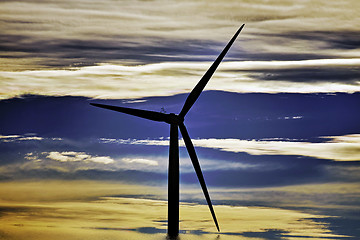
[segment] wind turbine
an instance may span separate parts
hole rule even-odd
[[[182,109],[179,114],[170,113],[170,114],[159,112],[107,105],[102,104],[90,103],[94,106],[124,113],[146,119],[170,124],[170,135],[169,158],[168,183],[168,235],[170,238],[177,237],[179,232],[179,155],[178,130],[179,128],[184,141],[184,142],[193,165],[208,205],[215,224],[218,231],[220,231],[217,220],[204,179],[196,153],[192,142],[184,123],[184,118],[199,96],[215,71],[244,26],[244,23],[238,30],[217,58],[188,96]]]

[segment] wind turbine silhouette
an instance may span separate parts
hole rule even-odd
[[[208,205],[215,224],[218,231],[220,231],[218,223],[210,198],[194,147],[184,123],[184,118],[199,96],[222,60],[237,37],[241,31],[245,24],[243,24],[238,30],[217,58],[188,96],[182,109],[178,115],[173,113],[168,114],[160,112],[158,112],[122,107],[91,103],[94,106],[120,112],[154,121],[164,122],[170,124],[170,135],[169,158],[168,185],[168,236],[171,238],[177,237],[179,232],[179,155],[178,132],[178,128],[179,128],[189,155],[193,165]]]

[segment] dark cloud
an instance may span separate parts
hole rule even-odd
[[[331,217],[319,219],[312,219],[315,221],[321,223],[329,224],[329,228],[332,232],[337,234],[347,236],[342,238],[345,238],[343,239],[355,240],[359,238],[360,236],[360,229],[357,227],[360,221],[359,217],[354,215],[359,214],[357,213],[359,212],[355,213],[353,211],[353,216],[339,215],[337,215],[341,217]],[[330,212],[328,216],[331,216]]]
[[[323,48],[330,49],[344,49],[342,50],[358,49],[360,46],[360,31],[338,31],[334,32],[326,31],[299,31],[301,32],[286,33],[280,36],[285,37],[289,37],[289,38],[305,40],[315,42],[321,42],[325,43]]]
[[[245,61],[249,60],[256,61],[296,61],[316,59],[329,59],[336,58],[336,56],[322,52],[316,53],[289,52],[288,53],[284,52],[256,52],[242,51],[238,51],[231,54],[233,59],[237,61]],[[280,42],[278,45],[281,46]]]
[[[281,169],[268,169],[265,167],[261,168],[261,167],[254,170],[249,169],[243,170],[240,169],[223,171],[219,170],[213,171],[207,171],[205,175],[207,183],[210,186],[244,187],[260,187],[285,186],[298,184],[317,183],[325,182],[328,180],[326,174],[322,171],[320,167],[307,164],[292,166],[288,163],[283,165]],[[183,174],[183,183],[196,183],[197,180],[195,174],[190,173],[188,174]]]
[[[358,49],[360,46],[360,38],[359,31],[355,31],[347,30],[343,31],[339,30],[335,31],[318,31],[288,31],[281,33],[270,33],[272,34],[255,33],[254,36],[259,36],[262,40],[264,36],[266,42],[266,39],[270,39],[275,42],[278,41],[279,45],[288,41],[296,40],[300,40],[308,42],[309,44],[311,43],[319,48],[319,50],[323,49],[327,49],[334,50],[334,49],[341,50],[347,50]]]
[[[210,61],[214,60],[225,44],[214,41],[191,40],[172,40],[153,37],[143,38],[136,37],[132,38],[125,36],[114,36],[113,38],[93,40],[89,39],[84,40],[70,39],[43,39],[20,35],[6,35],[2,34],[0,37],[0,49],[3,53],[2,57],[15,58],[13,57],[34,58],[41,58],[36,60],[37,63],[48,67],[61,67],[93,65],[97,63],[118,61],[141,64],[162,62],[165,61],[171,62],[180,61]],[[231,57],[231,53],[228,57]]]
[[[245,232],[241,234],[241,235],[245,237],[258,238],[269,239],[274,240],[278,240],[285,239],[285,237],[290,237],[287,235],[283,235],[289,232],[281,230],[273,229],[267,229],[263,232]],[[295,235],[294,237],[296,237]],[[301,237],[300,235],[299,237]]]
[[[24,214],[22,213],[31,214],[39,214],[48,209],[49,208],[43,207],[38,207],[20,206],[7,206],[1,205],[0,208],[0,217],[3,217],[4,215],[19,214]],[[1,233],[0,235],[1,237]]]
[[[153,185],[166,184],[167,178],[167,173],[158,173],[138,171],[133,170],[117,171],[108,171],[92,169],[86,170],[80,170],[72,172],[59,171],[55,169],[48,169],[19,170],[15,172],[8,175],[8,180],[27,180],[32,179],[36,180],[43,179],[51,179],[74,180],[89,180],[112,181],[120,181],[128,183],[136,183],[149,185]]]
[[[115,36],[108,38],[94,40],[88,39],[84,40],[80,39],[44,39],[20,35],[8,35],[0,34],[0,48],[3,58],[34,58],[35,63],[44,67],[70,67],[89,66],[105,62],[120,62],[130,64],[143,64],[163,62],[192,61],[213,61],[221,51],[227,41],[220,42],[209,40],[199,40],[191,39],[183,40],[178,40],[150,37],[143,38],[135,37],[131,38],[127,36]],[[226,56],[225,61],[233,60],[240,61],[246,60],[267,61],[273,60],[284,61],[290,61],[325,58],[334,58],[334,56],[323,53],[298,53],[262,52],[260,53],[247,51],[243,46],[252,40],[242,40],[243,43],[234,44],[231,51]]]
[[[288,69],[267,69],[263,70],[259,69],[255,72],[248,72],[249,76],[250,76],[256,79],[263,80],[280,81],[316,83],[322,82],[325,83],[335,83],[335,82],[352,84],[357,85],[360,75],[360,66],[348,66],[344,67],[338,66],[329,66],[327,67],[316,67],[310,68],[308,67]]]

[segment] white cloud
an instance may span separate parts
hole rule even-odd
[[[47,157],[47,158],[58,161],[64,162],[71,161],[72,159],[71,157],[64,155],[58,152],[50,152],[48,156]]]
[[[230,152],[245,152],[252,155],[294,155],[324,159],[328,159],[336,161],[360,161],[360,134],[350,134],[352,135],[334,136],[323,137],[331,140],[325,142],[317,143],[301,141],[288,140],[284,141],[274,139],[258,140],[223,139],[193,139],[193,144],[197,147],[212,148]],[[113,140],[112,143],[127,144],[154,145],[165,146],[169,144],[167,140]],[[179,146],[185,146],[181,140]],[[104,143],[109,143],[108,141],[104,141]]]
[[[223,151],[236,152],[245,152],[252,155],[295,155],[325,159],[329,159],[337,161],[360,161],[360,135],[348,135],[351,140],[356,139],[356,141],[347,141],[346,135],[341,137],[343,138],[331,137],[333,141],[318,143],[304,142],[282,141],[265,141],[230,139],[202,139],[194,140],[194,144],[201,147],[216,148]]]
[[[33,136],[29,136],[23,135],[25,136],[19,135],[0,135],[0,141],[4,142],[8,142],[25,141],[40,141],[45,139],[43,137]]]
[[[105,164],[115,163],[114,162],[114,160],[108,156],[93,156],[86,154],[83,152],[49,152],[47,156],[47,158],[53,160],[63,162],[90,162]],[[42,154],[46,154],[46,151],[45,153]]]
[[[202,171],[223,170],[237,170],[242,169],[240,170],[249,169],[258,169],[264,166],[261,164],[253,164],[237,162],[228,161],[220,160],[222,161],[215,160],[203,159],[203,158],[199,160],[201,167]],[[188,156],[188,160],[184,158],[184,161],[181,161],[181,165],[185,167],[182,169],[188,172],[193,172],[194,168]],[[275,164],[271,166],[266,166],[268,170],[280,167],[276,165]]]
[[[317,68],[321,67],[342,66],[360,66],[360,58],[354,58],[350,59],[344,58],[342,59],[317,59],[309,60],[287,61],[252,61],[232,62],[228,62],[224,63],[223,70],[231,70],[236,69],[243,70],[272,69],[288,69],[313,67],[317,67]]]
[[[21,141],[24,140],[26,141],[31,140],[35,140],[39,141],[45,139],[41,137],[32,136],[34,137],[22,137],[17,139]]]
[[[51,138],[51,140],[56,141],[62,141],[64,139],[62,138]]]
[[[25,155],[25,159],[32,161],[38,161],[39,160],[35,154],[33,153],[28,153]]]
[[[0,135],[0,139],[12,139],[22,137],[19,135],[5,135],[7,136],[3,135]]]
[[[157,166],[159,165],[157,161],[153,160],[138,158],[122,158],[122,161],[126,163],[134,163],[146,165],[151,166]]]
[[[8,98],[27,93],[46,95],[62,95],[85,96],[95,98],[111,98],[116,99],[138,98],[150,96],[163,96],[189,92],[211,64],[211,62],[190,62],[172,63],[165,62],[161,63],[133,66],[103,64],[98,66],[92,66],[66,70],[40,70],[34,71],[0,72],[0,98]],[[222,63],[212,80],[207,86],[205,90],[220,90],[234,92],[268,92],[272,93],[285,92],[302,93],[325,92],[353,92],[360,91],[360,78],[357,83],[337,82],[294,82],[290,79],[279,81],[268,80],[264,81],[257,79],[250,71],[273,69],[290,69],[306,67],[320,68],[325,67],[331,68],[336,66],[345,67],[360,67],[360,58],[356,59],[325,59],[301,61],[275,61],[265,62],[261,61],[229,62]]]
[[[100,157],[92,157],[88,159],[85,160],[91,161],[97,163],[107,164],[114,163],[114,160],[108,156],[104,156]]]
[[[30,133],[26,133],[28,134],[20,135],[0,135],[0,141],[5,142],[11,142],[28,141],[41,141],[45,140],[56,141],[61,141],[64,139],[62,138],[47,138],[36,136],[37,135]]]

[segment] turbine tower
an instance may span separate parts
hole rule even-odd
[[[179,114],[170,113],[170,114],[159,112],[107,105],[102,104],[90,103],[94,106],[124,113],[146,119],[170,124],[170,135],[169,158],[168,183],[168,236],[171,238],[177,237],[179,232],[179,155],[178,132],[179,128],[197,176],[204,194],[217,230],[220,231],[217,220],[204,179],[196,153],[192,142],[184,123],[184,118],[199,96],[215,71],[244,26],[244,23],[238,30],[217,58],[188,96],[182,109]]]

